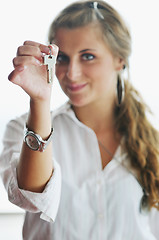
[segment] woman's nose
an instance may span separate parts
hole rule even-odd
[[[80,63],[78,62],[72,61],[72,62],[70,61],[68,65],[67,73],[66,74],[68,78],[72,81],[76,81],[80,79],[82,73],[82,69]]]

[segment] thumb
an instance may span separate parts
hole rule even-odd
[[[15,84],[18,85],[20,85],[21,81],[20,73],[24,71],[27,67],[25,66],[19,66],[17,67],[10,73],[8,77],[9,81],[10,81]]]

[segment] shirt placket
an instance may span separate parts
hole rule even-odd
[[[105,186],[103,173],[102,171],[97,174],[96,188],[97,200],[97,215],[98,235],[98,239],[101,240],[106,240],[107,238],[107,217],[106,200]]]

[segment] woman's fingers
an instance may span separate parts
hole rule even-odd
[[[24,66],[31,65],[40,66],[42,64],[42,60],[43,59],[39,60],[33,56],[17,56],[19,57],[15,57],[13,60],[13,64],[15,68],[18,66]]]
[[[23,46],[25,45],[18,47],[17,52],[17,56],[16,54],[17,58],[19,56],[33,56],[38,59],[41,60],[43,56],[43,54],[38,47],[30,46]]]
[[[48,46],[35,42],[31,41],[25,41],[23,45],[26,46],[32,46],[37,48],[41,51],[40,52],[47,54],[49,54],[49,50],[50,51],[48,47]]]
[[[44,65],[44,56],[47,55],[53,55],[56,57],[58,53],[58,47],[55,45],[51,45],[47,46],[36,42],[30,41],[25,41],[23,45],[19,47],[17,51],[17,55],[13,60],[14,70],[9,74],[8,78],[11,82],[18,85],[33,99],[38,99],[46,101],[50,100],[51,92],[51,85],[48,84],[47,73],[47,69],[49,68]],[[53,65],[52,70],[52,71],[54,77],[55,68]]]
[[[31,41],[25,41],[24,44],[24,46],[32,46],[37,48],[38,49],[39,49],[43,56],[43,53],[49,55],[50,53],[50,46],[51,48],[51,53],[56,56],[57,56],[59,48],[54,44],[51,44],[48,46],[35,42]]]
[[[43,58],[45,54],[49,55],[51,54],[57,57],[58,51],[58,47],[55,45],[50,45],[48,46],[31,41],[25,41],[23,46],[18,47],[17,54],[17,56],[13,59],[13,63],[14,67],[21,65],[26,65],[30,64],[37,65],[41,65],[43,62]],[[50,51],[51,48],[51,53]]]

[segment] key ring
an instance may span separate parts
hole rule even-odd
[[[48,46],[50,53],[49,52],[49,57],[52,58],[52,51],[51,46]]]

